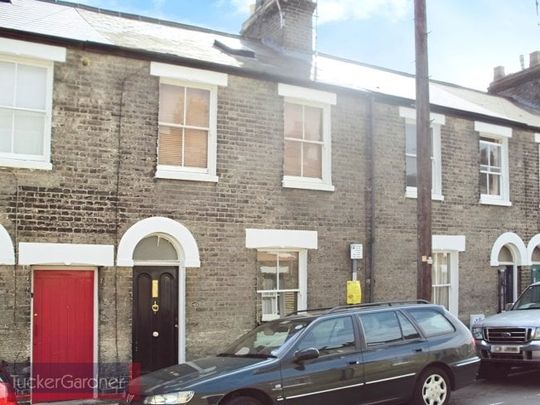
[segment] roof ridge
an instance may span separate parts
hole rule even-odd
[[[122,18],[168,26],[213,34],[221,35],[239,39],[246,39],[239,34],[235,34],[199,26],[192,25],[175,21],[146,16],[138,14],[118,11],[92,6],[80,3],[63,0],[33,0],[46,3],[55,4],[62,6],[85,10],[98,13]]]
[[[414,79],[415,74],[381,66],[343,57],[322,52],[318,52],[318,55],[334,59],[340,61],[374,69],[387,72],[409,77]],[[477,89],[437,79],[430,78],[429,82],[443,85],[462,89],[472,91],[486,95],[500,97],[500,96],[492,94],[487,91],[488,90],[484,91]]]

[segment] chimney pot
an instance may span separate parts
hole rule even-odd
[[[505,77],[505,70],[504,66],[498,66],[494,68],[494,81],[501,79]]]
[[[540,51],[537,51],[530,53],[530,58],[529,67],[540,65]]]

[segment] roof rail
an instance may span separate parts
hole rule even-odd
[[[390,306],[412,304],[431,304],[428,300],[419,299],[417,300],[393,301],[389,301],[368,303],[347,305],[343,305],[339,306],[322,308],[311,308],[295,311],[287,314],[286,317],[302,313],[313,312],[318,312],[331,313],[341,311],[345,311],[350,309],[361,308],[368,308],[380,306]]]
[[[395,301],[376,302],[372,303],[357,304],[337,306],[330,309],[328,313],[357,308],[367,308],[381,306],[390,306],[412,304],[430,304],[430,302],[422,299],[417,300]]]
[[[298,311],[291,312],[285,315],[286,317],[303,313],[312,312],[327,312],[331,311],[334,307],[323,307],[321,308],[309,308],[301,310],[296,310]]]

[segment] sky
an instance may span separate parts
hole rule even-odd
[[[525,67],[529,64],[529,53],[540,49],[540,18],[537,13],[537,0],[426,0],[429,35],[428,44],[430,78],[482,90],[486,90],[493,77],[493,67],[503,65],[507,74],[521,70],[520,55],[524,55]],[[410,73],[415,71],[413,0],[318,0],[317,39],[317,49],[321,52],[365,63]],[[230,33],[238,33],[242,23],[248,16],[249,5],[256,0],[77,0],[77,2],[112,10],[128,12],[170,20]]]

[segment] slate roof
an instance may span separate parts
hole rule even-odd
[[[165,21],[52,0],[11,0],[11,3],[0,2],[0,36],[2,28],[30,34],[39,34],[62,39],[116,47],[137,51],[144,51],[184,60],[191,60],[211,65],[218,69],[233,70],[250,74],[261,74],[295,81],[333,86],[399,98],[411,101],[415,99],[415,76],[325,55],[309,55],[282,51],[257,41],[246,39],[236,35]],[[540,116],[521,108],[505,98],[433,80],[430,84],[430,101],[432,105],[526,125],[540,129]],[[216,40],[231,46],[243,47],[254,51],[255,57],[233,55],[214,45]]]

